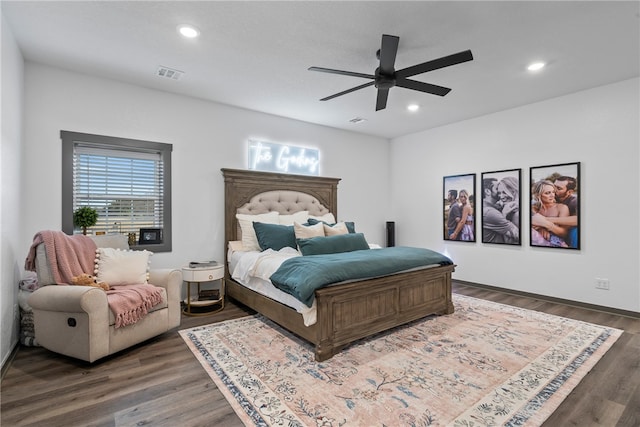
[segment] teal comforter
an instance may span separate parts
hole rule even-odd
[[[436,264],[443,265],[450,265],[454,263],[449,258],[437,252],[428,249],[405,247],[391,247],[382,249],[362,250],[333,254],[313,255],[296,257],[286,260],[270,278],[272,283],[281,290],[292,295],[310,308],[313,302],[315,290],[331,284],[345,281],[385,276],[409,269]]]

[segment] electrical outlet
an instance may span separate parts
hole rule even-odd
[[[596,289],[609,290],[610,288],[610,284],[609,279],[603,278],[596,278],[595,281],[595,285]]]

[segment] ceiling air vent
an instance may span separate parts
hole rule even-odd
[[[169,79],[174,80],[180,80],[184,74],[184,72],[166,67],[162,66],[160,66],[157,70],[156,75],[160,77]]]

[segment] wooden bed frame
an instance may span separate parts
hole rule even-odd
[[[435,267],[377,278],[326,287],[315,291],[317,307],[317,322],[310,326],[304,326],[302,315],[285,305],[245,287],[231,279],[225,258],[225,275],[227,295],[254,310],[315,345],[315,360],[320,361],[328,359],[354,341],[430,315],[450,314],[454,312],[451,294],[451,275],[454,270],[454,265]],[[337,217],[337,186],[340,179],[228,169],[222,169],[225,182],[225,246],[230,241],[240,240],[236,216],[237,210],[245,205],[256,195],[274,190],[297,191],[312,195]],[[294,212],[288,211],[280,213],[289,214]]]

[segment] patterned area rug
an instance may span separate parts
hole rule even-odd
[[[315,362],[311,345],[259,315],[251,316],[181,331],[182,337],[246,426],[460,426],[539,425],[547,418],[620,336],[619,330],[454,294],[455,313],[448,316],[430,317],[356,343],[326,362]]]

